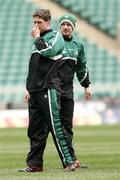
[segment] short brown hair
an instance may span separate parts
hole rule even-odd
[[[33,13],[33,17],[36,17],[37,16],[41,18],[45,21],[51,20],[51,14],[49,9],[38,9]]]

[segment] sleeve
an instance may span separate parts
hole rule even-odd
[[[90,86],[88,85],[92,83],[90,82],[89,77],[89,72],[87,72],[87,75],[84,80],[80,83],[81,85],[82,86],[86,88]]]
[[[64,41],[61,34],[58,31],[57,33],[51,34],[47,40],[44,40],[44,39],[40,37],[35,40],[35,45],[37,49],[38,52],[45,57],[51,58],[55,60],[56,60],[55,57],[62,56],[62,52],[64,48]]]
[[[47,48],[47,46],[43,38],[39,37],[37,39],[36,37],[35,44],[36,48],[39,50],[41,50]]]
[[[88,87],[90,83],[89,78],[89,74],[88,69],[86,63],[87,65],[85,54],[84,47],[81,43],[79,50],[78,57],[78,59],[76,67],[76,75],[80,83],[83,87]]]

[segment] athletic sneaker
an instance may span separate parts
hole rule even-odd
[[[76,168],[76,169],[83,168],[88,168],[88,165],[80,163],[77,159],[76,161],[75,159],[74,164]]]
[[[65,171],[75,171],[76,168],[74,164],[70,164],[66,166]]]
[[[75,159],[74,164],[76,168],[77,169],[81,168],[81,165],[79,161],[77,159],[76,161]]]
[[[43,170],[43,168],[37,167],[25,167],[27,168],[19,169],[18,172],[42,172]]]

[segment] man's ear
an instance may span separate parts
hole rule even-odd
[[[50,26],[51,22],[49,19],[47,22],[48,26]]]

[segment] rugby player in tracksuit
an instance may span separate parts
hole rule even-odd
[[[73,84],[74,74],[76,73],[78,79],[82,87],[83,86],[84,87],[85,97],[86,101],[91,99],[91,92],[89,88],[90,81],[89,80],[89,74],[88,69],[86,64],[86,60],[84,48],[79,39],[74,37],[73,33],[75,26],[76,21],[76,17],[74,15],[68,14],[64,14],[66,15],[61,16],[59,20],[60,29],[64,39],[65,43],[65,47],[63,53],[63,57],[61,62],[61,66],[59,70],[59,76],[61,80],[61,87],[62,91],[60,100],[61,104],[61,111],[60,109],[61,119],[63,124],[65,128],[69,135],[68,142],[69,149],[71,150],[71,154],[75,163],[77,168],[84,167],[82,168],[87,167],[87,165],[79,163],[79,162],[75,154],[73,146],[72,147],[73,133],[72,128],[73,124],[72,119],[73,121],[73,111],[74,107],[73,92]]]
[[[62,157],[62,161],[64,165],[66,171],[71,171],[75,170],[75,165],[74,167],[73,159],[66,141],[64,129],[63,130],[60,118],[58,101],[59,101],[58,95],[59,85],[59,80],[56,76],[56,72],[58,67],[59,62],[61,59],[64,46],[64,41],[60,33],[50,29],[50,22],[51,18],[49,10],[39,9],[33,14],[33,18],[35,25],[32,31],[32,35],[35,40],[31,56],[29,63],[29,68],[26,86],[27,90],[25,97],[28,101],[29,113],[29,118],[28,135],[30,142],[30,150],[27,156],[26,162],[28,167],[23,169],[20,169],[19,172],[39,172],[43,171],[43,155],[46,144],[47,137],[49,132],[51,132],[57,148],[60,156]],[[67,138],[67,133],[66,136]]]

